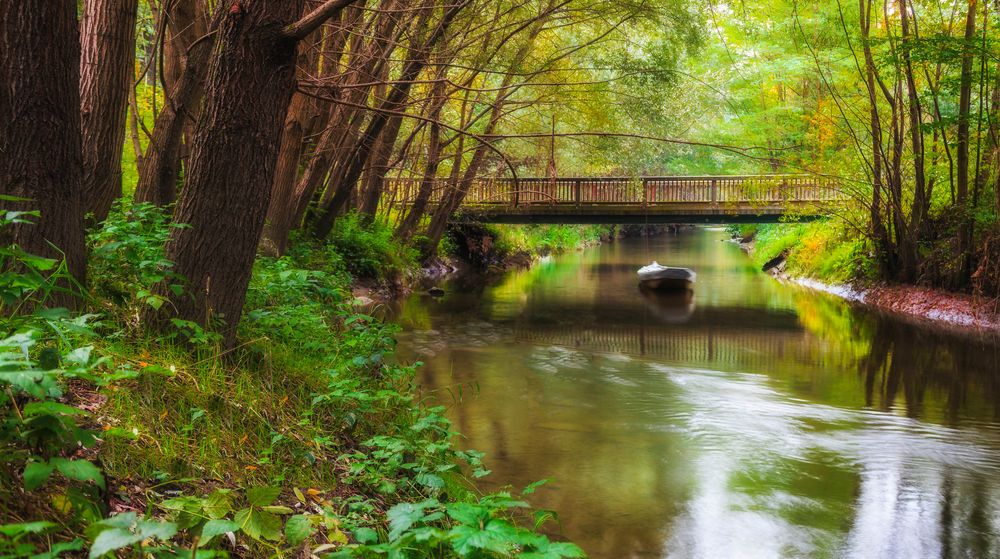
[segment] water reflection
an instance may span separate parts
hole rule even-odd
[[[710,558],[745,557],[1000,557],[1000,389],[996,345],[942,334],[854,309],[830,297],[784,286],[755,271],[735,245],[720,241],[724,234],[702,230],[688,235],[611,245],[553,260],[490,285],[451,286],[443,299],[413,297],[400,311],[403,357],[426,361],[419,378],[424,388],[447,404],[468,445],[486,451],[493,484],[522,486],[543,477],[555,480],[533,500],[536,505],[561,511],[561,532],[579,543],[595,558],[644,557]],[[636,288],[634,270],[652,258],[697,269],[700,281],[692,299],[652,300]]]

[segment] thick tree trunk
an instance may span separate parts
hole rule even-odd
[[[83,193],[87,209],[98,223],[106,218],[114,201],[122,195],[121,159],[125,135],[125,123],[128,95],[133,73],[137,0],[86,0],[81,28],[81,56],[80,77],[83,161]]]
[[[82,284],[85,278],[84,205],[82,195],[82,160],[79,81],[80,51],[76,2],[0,0],[0,130],[0,195],[29,199],[24,202],[0,201],[5,209],[41,211],[34,225],[16,225],[10,230],[0,232],[6,242],[14,242],[30,253],[59,258],[64,255],[69,271]],[[55,304],[71,304],[70,298],[60,297]]]
[[[178,317],[207,325],[220,318],[226,324],[221,329],[226,345],[233,343],[269,201],[283,123],[295,85],[296,42],[282,33],[302,11],[303,0],[233,0],[220,5],[216,49],[209,66],[203,111],[195,134],[187,182],[178,202],[173,221],[190,226],[173,230],[167,246],[167,256],[176,264],[176,271],[188,280],[188,292],[175,303]]]
[[[172,78],[167,80],[168,93],[166,104],[158,116],[154,125],[153,134],[139,168],[139,178],[135,195],[136,202],[146,202],[164,206],[174,202],[176,195],[176,186],[180,172],[180,154],[186,123],[195,121],[197,115],[209,59],[213,46],[213,39],[204,37],[208,27],[202,0],[178,0],[170,14],[168,28],[171,32],[165,47],[167,63],[165,72]]]

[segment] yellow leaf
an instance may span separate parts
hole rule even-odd
[[[305,503],[307,502],[306,499],[305,495],[297,488],[293,487],[293,491],[296,497],[300,502]]]
[[[71,502],[67,496],[63,494],[56,495],[53,495],[51,499],[52,504],[56,511],[63,515],[68,514],[72,511],[72,506]]]

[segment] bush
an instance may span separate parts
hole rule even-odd
[[[402,245],[394,236],[392,228],[387,224],[377,221],[368,222],[363,215],[352,213],[337,219],[328,241],[343,258],[347,268],[355,277],[370,278],[382,280],[390,278],[408,269],[416,267],[419,253],[411,247]]]

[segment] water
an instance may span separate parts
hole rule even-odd
[[[914,558],[1000,557],[1000,352],[992,343],[940,333],[850,306],[830,296],[782,284],[755,270],[745,255],[719,229],[699,229],[682,235],[626,241],[552,259],[488,284],[456,281],[441,300],[415,294],[400,309],[401,356],[425,361],[418,378],[425,392],[445,405],[469,447],[485,451],[491,487],[520,486],[545,478],[553,480],[530,498],[534,505],[559,511],[561,524],[549,529],[578,543],[595,559],[662,557],[717,559],[791,557]],[[700,274],[693,298],[649,298],[637,289],[634,270],[652,260],[694,268]]]

